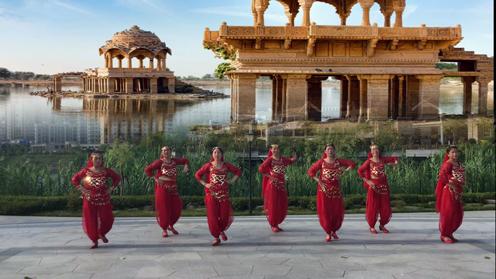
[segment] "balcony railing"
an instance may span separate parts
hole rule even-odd
[[[214,42],[220,39],[254,39],[270,39],[283,40],[287,39],[296,40],[305,40],[310,38],[317,39],[336,39],[359,40],[377,39],[382,40],[445,40],[452,40],[461,39],[461,27],[428,27],[424,26],[420,27],[404,27],[400,28],[371,26],[335,26],[313,25],[308,27],[292,26],[264,26],[260,27],[246,26],[229,26],[223,23],[219,31],[215,31],[205,30],[204,42]]]

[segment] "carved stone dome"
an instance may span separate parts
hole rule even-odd
[[[142,30],[136,24],[129,29],[119,32],[115,33],[110,40],[106,41],[105,45],[100,48],[99,51],[100,55],[107,53],[109,51],[115,50],[127,56],[137,50],[143,50],[151,52],[154,55],[164,54],[168,53],[171,54],[171,50],[166,46],[165,42],[162,42],[159,37],[152,32]]]

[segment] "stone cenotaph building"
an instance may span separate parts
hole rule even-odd
[[[234,122],[255,119],[256,83],[258,76],[269,76],[272,80],[272,119],[278,121],[307,120],[321,121],[322,97],[322,81],[330,77],[340,80],[341,90],[340,107],[341,118],[353,120],[426,119],[439,117],[440,82],[443,77],[452,76],[461,77],[464,83],[464,114],[471,113],[472,84],[477,83],[479,90],[479,114],[487,114],[487,100],[488,84],[493,78],[493,59],[483,55],[478,55],[460,48],[454,48],[462,39],[461,25],[450,27],[430,27],[423,24],[418,27],[404,27],[402,18],[406,5],[404,0],[252,0],[253,26],[233,26],[223,23],[218,31],[204,30],[204,47],[233,55],[233,69],[227,73],[231,82],[231,117]],[[340,26],[319,25],[311,22],[311,9],[315,2],[322,2],[333,6],[340,20]],[[288,23],[284,26],[265,26],[264,17],[269,4],[283,6]],[[361,26],[351,26],[345,24],[354,5],[359,5],[362,16]],[[384,20],[383,25],[371,24],[369,15],[373,5],[379,5]],[[454,71],[444,71],[437,68],[436,64],[443,61],[456,62],[459,68]],[[295,18],[298,13],[303,13],[301,25],[295,25]]]
[[[88,69],[82,77],[83,81],[83,91],[89,93],[99,93],[108,94],[112,93],[133,94],[139,94],[174,93],[175,81],[174,73],[166,67],[167,54],[171,54],[171,50],[153,32],[141,30],[138,26],[132,26],[130,29],[115,33],[111,39],[106,42],[104,46],[100,47],[99,54],[105,59],[103,68]]]

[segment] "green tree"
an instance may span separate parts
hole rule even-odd
[[[12,74],[8,69],[4,68],[0,68],[0,79],[8,79],[10,78]]]

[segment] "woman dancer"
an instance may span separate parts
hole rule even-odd
[[[216,246],[220,245],[219,235],[223,241],[227,241],[228,239],[225,232],[229,227],[233,221],[232,212],[232,208],[229,196],[229,185],[234,183],[241,176],[241,170],[228,162],[224,162],[223,151],[220,147],[214,147],[212,150],[212,156],[210,162],[205,164],[195,173],[195,177],[205,188],[205,203],[207,211],[207,219],[210,232],[214,239],[211,246]],[[233,174],[233,176],[229,181],[228,176],[229,172]],[[202,180],[205,175],[206,180]]]
[[[83,228],[88,237],[93,243],[91,249],[98,248],[98,239],[100,239],[105,243],[109,243],[106,234],[111,230],[114,219],[110,197],[111,192],[117,187],[121,179],[119,175],[111,169],[104,167],[103,160],[103,153],[95,151],[90,154],[86,167],[82,169],[71,178],[71,183],[81,191],[83,200],[82,211],[82,222]],[[109,190],[108,179],[113,180]]]
[[[363,179],[365,188],[368,189],[366,204],[366,219],[369,225],[370,233],[377,234],[375,227],[378,215],[380,215],[379,228],[383,233],[389,233],[389,230],[384,226],[390,222],[392,214],[390,203],[390,191],[385,172],[385,165],[390,164],[395,166],[398,162],[398,157],[384,157],[380,156],[380,152],[378,146],[373,143],[370,147],[370,151],[368,154],[368,158],[361,166],[358,170],[359,176]]]
[[[177,189],[176,177],[177,175],[177,165],[184,165],[183,172],[186,173],[189,171],[189,161],[185,158],[172,158],[172,151],[170,147],[164,146],[161,150],[160,159],[156,160],[145,168],[146,175],[155,179],[155,204],[156,218],[159,225],[163,230],[162,235],[164,238],[168,236],[167,230],[169,230],[174,234],[178,235],[178,231],[173,227],[180,217],[183,205]]]
[[[354,168],[355,164],[353,161],[337,158],[334,144],[326,145],[325,150],[321,158],[310,167],[307,173],[313,179],[317,182],[317,211],[320,224],[326,233],[326,241],[330,242],[333,237],[336,241],[339,238],[336,232],[340,229],[344,218],[344,206],[343,199],[340,187],[340,177],[344,172]],[[320,173],[318,177],[316,173]]]
[[[439,172],[438,180],[435,192],[436,196],[436,211],[439,212],[439,228],[441,241],[449,244],[457,241],[452,234],[461,226],[464,212],[463,211],[462,195],[465,182],[465,172],[464,168],[458,159],[458,150],[456,146],[450,146],[446,151],[443,162]]]
[[[296,153],[290,158],[280,156],[279,146],[274,144],[269,151],[268,156],[260,166],[258,171],[263,175],[262,188],[262,194],[264,201],[264,210],[272,230],[275,233],[282,231],[282,230],[279,226],[284,220],[287,214],[288,202],[288,194],[285,185],[285,170],[287,166],[296,162],[297,158]]]

